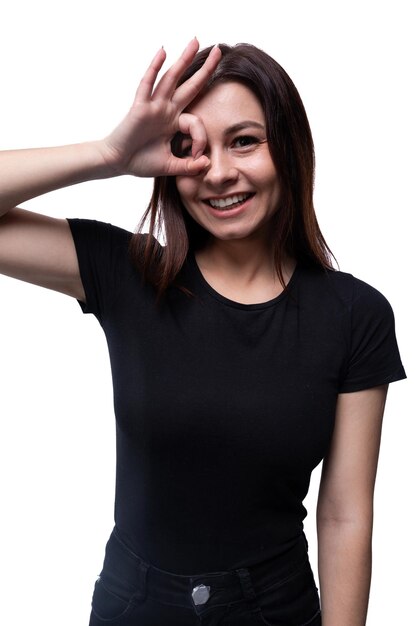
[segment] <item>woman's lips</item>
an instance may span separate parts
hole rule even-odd
[[[244,200],[225,207],[213,207],[208,200],[205,205],[209,208],[210,213],[216,217],[223,218],[228,218],[233,217],[238,215],[247,209],[251,201],[255,194],[252,193]]]

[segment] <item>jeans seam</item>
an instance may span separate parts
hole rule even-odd
[[[92,604],[91,609],[94,615],[99,619],[104,622],[111,622],[115,620],[118,620],[124,617],[131,612],[136,604],[134,600],[134,596],[127,601],[116,594],[110,590],[108,588],[100,579],[99,583],[103,586],[107,593],[111,595],[121,601],[127,603],[127,605],[124,610],[120,614],[115,617],[111,618],[105,618],[101,616],[95,609],[93,603]]]
[[[296,570],[287,576],[283,579],[280,579],[272,584],[266,588],[262,588],[261,592],[257,593],[257,597],[263,595],[273,588],[273,587],[277,587],[281,586],[295,577],[300,574],[301,570],[309,560],[307,556],[303,561],[297,568]]]
[[[312,618],[300,625],[301,626],[308,626],[308,624],[312,624],[311,623],[321,612],[321,608],[319,608],[317,612],[316,612]]]
[[[102,578],[101,577],[99,581],[96,581],[103,586],[102,587],[106,590],[107,593],[121,601],[130,605],[131,602],[133,597],[133,593],[131,599],[127,600],[116,593],[115,593],[109,589],[107,585],[103,582]]]

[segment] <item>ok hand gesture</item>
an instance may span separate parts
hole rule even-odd
[[[130,174],[143,177],[169,176],[198,174],[207,164],[207,157],[202,156],[206,141],[206,133],[203,123],[195,116],[183,111],[199,93],[215,69],[221,57],[221,50],[217,47],[213,47],[203,66],[190,78],[180,86],[176,87],[179,78],[195,57],[200,45],[195,38],[187,46],[181,56],[155,85],[158,74],[166,58],[165,50],[160,49],[155,56],[140,82],[132,107],[127,115],[111,134],[102,141],[101,148],[103,156],[108,166],[117,174]],[[191,156],[187,158],[178,158],[171,151],[171,140],[178,131],[191,136],[192,142]]]

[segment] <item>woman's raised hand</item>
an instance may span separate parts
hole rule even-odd
[[[106,163],[116,174],[130,174],[143,177],[152,177],[168,175],[187,175],[198,174],[207,164],[207,157],[202,156],[206,141],[206,133],[203,123],[195,116],[183,112],[204,86],[216,67],[221,57],[221,51],[217,46],[213,47],[203,66],[191,77],[180,86],[176,87],[179,78],[195,57],[199,47],[198,41],[194,38],[187,46],[181,56],[155,85],[158,74],[167,56],[162,48],[157,53],[139,84],[133,104],[128,114],[112,133],[101,142],[101,150]],[[178,131],[191,136],[192,142],[191,156],[186,158],[178,158],[171,151],[171,140]]]
[[[165,52],[161,49],[156,55],[139,85],[133,105],[122,123],[105,139],[55,147],[5,151],[0,152],[0,171],[6,175],[0,177],[0,273],[62,292],[85,302],[85,296],[72,237],[67,220],[52,218],[19,208],[20,204],[48,192],[81,182],[125,174],[147,177],[170,175],[196,175],[208,165],[208,159],[203,154],[206,143],[206,133],[202,120],[184,111],[201,90],[215,69],[221,57],[221,50],[214,46],[201,69],[177,88],[178,80],[197,54],[199,43],[194,39],[186,48],[178,61],[155,83],[165,60]],[[177,158],[171,151],[171,140],[178,131],[191,136],[192,142],[191,157]]]

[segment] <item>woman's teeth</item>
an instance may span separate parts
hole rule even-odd
[[[231,196],[227,198],[221,199],[210,199],[209,201],[210,205],[214,208],[220,209],[229,208],[236,204],[238,204],[244,201],[248,198],[250,194],[239,194],[237,195]]]

